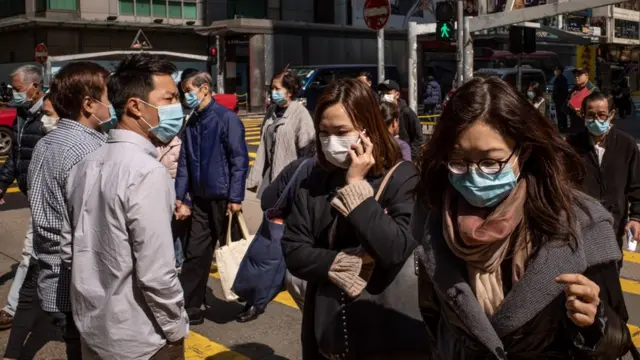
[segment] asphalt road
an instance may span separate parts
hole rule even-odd
[[[240,324],[234,321],[234,317],[242,308],[242,304],[224,302],[217,272],[212,272],[209,281],[209,288],[205,323],[191,328],[191,332],[186,342],[186,360],[205,359],[209,360],[282,359],[301,360],[299,335],[300,331],[301,314],[288,294],[282,292],[260,318],[248,324]],[[14,186],[5,197],[6,204],[0,207],[0,299],[0,304],[4,303],[15,273],[29,216],[28,205],[26,199]],[[636,346],[640,346],[640,264],[640,253],[625,253],[625,262],[622,274],[621,282],[630,316],[630,326]],[[38,329],[38,333],[28,340],[28,351],[38,359],[65,359],[64,347],[55,331],[43,322]],[[245,217],[252,233],[256,230],[261,218],[259,205],[252,193],[247,193],[247,198],[244,204]],[[251,157],[255,158],[258,142],[260,119],[243,119],[247,130],[246,139]],[[0,353],[4,353],[10,331],[1,331],[0,336]],[[634,123],[624,124],[619,126],[628,128],[636,137],[640,139],[640,127]]]

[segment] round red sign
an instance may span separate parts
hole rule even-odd
[[[42,64],[46,63],[46,62],[48,58],[48,49],[44,43],[41,43],[36,46],[35,51],[35,61]]]
[[[391,13],[391,9],[390,5],[389,0],[366,0],[364,5],[363,14],[364,20],[367,26],[371,29],[376,31],[384,28],[388,21],[390,17]]]

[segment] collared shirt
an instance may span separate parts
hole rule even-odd
[[[64,192],[68,175],[72,167],[88,155],[105,144],[106,136],[75,121],[66,119],[60,119],[58,128],[39,141],[34,150],[28,173],[29,198],[32,214],[34,236],[33,240],[34,252],[39,261],[40,269],[38,280],[38,294],[41,300],[43,309],[48,312],[71,312],[71,306],[69,295],[70,272],[61,266],[62,225],[67,214]]]
[[[71,171],[67,186],[67,200],[73,236],[73,256],[71,294],[74,319],[83,340],[83,359],[148,359],[169,341],[173,342],[185,337],[188,329],[188,319],[184,307],[183,292],[176,273],[172,233],[170,224],[175,204],[174,187],[167,170],[157,159],[157,151],[149,140],[131,131],[115,129],[111,131],[106,145],[88,156]]]

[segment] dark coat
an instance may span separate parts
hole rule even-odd
[[[38,142],[45,134],[42,122],[40,121],[42,116],[42,111],[31,113],[28,108],[17,108],[17,116],[13,124],[13,145],[6,161],[0,170],[0,189],[2,192],[0,199],[5,194],[8,187],[16,180],[18,184],[20,191],[26,195],[28,189],[27,176],[33,150]]]
[[[407,104],[403,99],[399,99],[398,104],[400,113],[399,126],[399,138],[411,146],[411,155],[413,159],[417,159],[421,151],[424,140],[421,123],[417,115]]]
[[[613,225],[621,247],[624,233],[625,221],[628,216],[633,219],[640,220],[640,154],[634,138],[614,126],[609,132],[604,141],[605,152],[600,166],[590,134],[586,129],[579,133],[569,137],[568,141],[581,158],[586,170],[586,174],[583,180],[581,190],[599,201],[613,216]]]
[[[366,200],[350,212],[346,218],[340,215],[329,205],[335,190],[345,185],[345,170],[328,171],[318,166],[301,182],[292,211],[287,219],[282,245],[288,270],[295,276],[308,282],[303,318],[302,335],[303,359],[308,360],[322,359],[318,352],[316,339],[314,334],[315,298],[318,285],[328,281],[328,272],[337,254],[341,250],[362,245],[375,260],[376,265],[367,289],[388,283],[390,276],[394,276],[413,252],[417,245],[409,230],[409,222],[413,205],[413,190],[418,180],[416,167],[409,163],[405,163],[399,166],[391,178],[379,204],[373,197]],[[372,344],[370,340],[363,336],[359,329],[366,330],[366,319],[359,319],[355,329],[349,328],[349,345],[350,353],[363,354],[357,359],[370,359],[371,352],[379,355],[393,353],[394,336],[404,336],[400,333],[390,334],[389,342]],[[335,249],[329,249],[328,241],[331,225],[337,216]],[[380,187],[383,177],[374,177],[367,179],[375,191]],[[418,321],[417,330],[408,327],[405,331],[414,333],[424,331],[423,325]],[[372,311],[370,316],[375,317],[376,313]]]
[[[429,340],[435,350],[434,359],[504,359],[513,360],[546,359],[615,359],[624,354],[633,346],[626,324],[628,317],[618,276],[616,263],[622,255],[615,241],[610,214],[594,200],[580,193],[575,208],[577,221],[579,242],[575,252],[571,246],[548,243],[529,259],[523,279],[513,286],[494,315],[488,318],[466,280],[467,273],[464,263],[451,252],[442,234],[442,218],[436,211],[427,216],[417,204],[412,223],[414,237],[422,237],[423,254],[419,267],[420,308],[430,333]],[[566,315],[564,286],[555,282],[557,275],[580,272],[600,286],[601,305],[594,326],[579,329]]]
[[[431,80],[426,84],[425,89],[423,103],[430,105],[436,105],[441,103],[441,99],[442,95],[441,92],[441,88],[439,84],[436,80]]]
[[[190,203],[189,196],[210,200],[227,200],[232,203],[242,203],[244,196],[246,177],[248,169],[248,152],[245,137],[244,125],[237,115],[212,99],[209,105],[202,110],[192,115],[184,131],[175,185],[177,199]]]
[[[569,87],[567,78],[562,74],[561,74],[555,78],[553,84],[553,88],[552,99],[554,103],[560,106],[564,106],[568,99],[569,93]]]

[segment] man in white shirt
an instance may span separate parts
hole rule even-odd
[[[157,159],[156,145],[170,142],[183,125],[183,115],[176,85],[171,76],[176,67],[169,61],[146,54],[138,54],[127,57],[120,63],[108,80],[108,95],[119,119],[117,128],[110,132],[106,145],[92,153],[72,169],[67,185],[67,199],[71,221],[67,230],[72,234],[72,243],[63,243],[63,262],[72,265],[71,293],[73,316],[82,338],[83,359],[163,359],[171,360],[184,359],[184,339],[188,331],[188,318],[184,307],[183,292],[177,277],[171,228],[170,224],[175,204],[174,186],[166,168]]]

